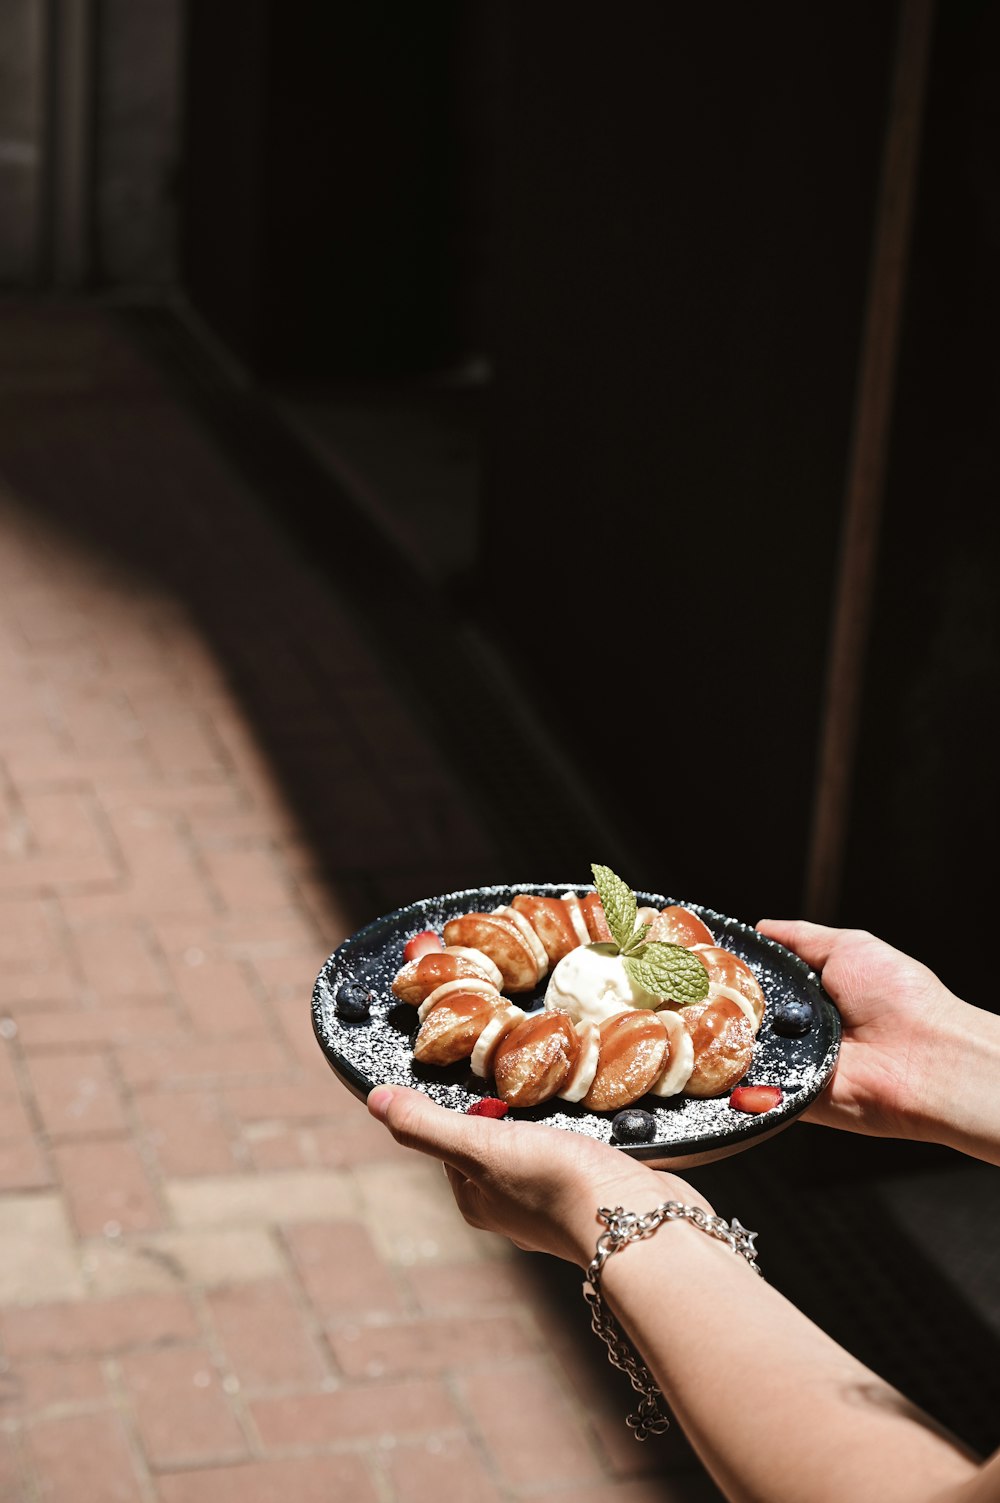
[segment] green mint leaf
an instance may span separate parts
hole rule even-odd
[[[667,942],[653,941],[643,946],[640,956],[625,959],[624,966],[632,982],[651,994],[684,1005],[703,1000],[709,993],[708,973],[696,954],[682,946]]]
[[[636,927],[637,901],[631,889],[607,867],[599,864],[591,864],[595,883],[604,911],[609,930],[620,949],[626,946]]]
[[[642,923],[637,926],[627,944],[622,949],[622,955],[637,955],[645,945],[647,935],[651,927],[650,923]]]

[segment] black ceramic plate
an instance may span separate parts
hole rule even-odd
[[[637,903],[658,908],[680,902],[701,916],[719,944],[745,959],[760,983],[768,1002],[745,1083],[779,1084],[784,1100],[767,1113],[756,1115],[734,1111],[726,1097],[705,1100],[645,1097],[639,1104],[655,1115],[655,1136],[648,1144],[621,1146],[621,1151],[662,1166],[682,1167],[715,1159],[748,1147],[791,1123],[822,1090],[833,1072],[841,1038],[840,1017],[814,972],[798,957],[745,924],[693,902],[637,891]],[[472,889],[425,899],[378,918],[343,942],[324,964],[313,989],[312,1014],[317,1039],[335,1073],[361,1099],[378,1083],[417,1087],[445,1106],[464,1111],[477,1097],[490,1094],[490,1085],[473,1076],[467,1062],[446,1068],[422,1066],[412,1058],[412,1043],[418,1026],[416,1009],[395,999],[390,986],[403,961],[403,947],[409,938],[425,929],[441,930],[448,919],[509,904],[517,892],[556,897],[572,889],[580,895],[593,890],[592,884],[552,883]],[[598,1113],[556,1099],[532,1110],[511,1111],[511,1116],[528,1118],[611,1142],[612,1113]],[[810,1001],[815,1021],[809,1033],[797,1038],[782,1037],[771,1027],[775,1003],[794,996]],[[373,994],[370,1017],[364,1022],[346,1022],[337,1015],[335,992],[344,980],[359,982]],[[511,998],[530,1012],[542,1006],[547,977],[534,992]]]

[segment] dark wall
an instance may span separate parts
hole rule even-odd
[[[580,15],[567,30],[548,9],[518,10],[509,34],[498,215],[496,357],[482,556],[483,623],[505,650],[635,856],[635,883],[691,897],[744,917],[802,912],[823,678],[896,19],[894,7],[785,7],[688,11],[639,3],[615,18]],[[994,930],[999,839],[995,733],[1000,707],[1000,278],[1000,116],[995,85],[1000,29],[997,7],[972,1],[936,8],[874,601],[840,901],[830,920],[871,928],[928,962],[962,993],[990,1009],[972,940]]]
[[[478,305],[470,237],[478,230],[478,179],[470,173],[469,151],[477,148],[479,120],[467,80],[485,66],[478,26],[479,7],[443,0],[425,6],[368,0],[363,5],[296,0],[213,0],[213,4],[188,3],[186,32],[183,197],[180,237],[181,282],[192,304],[248,367],[260,375],[323,379],[425,371],[465,355]]]
[[[391,0],[356,6],[221,0],[188,8],[182,234],[185,291],[213,329],[261,376],[324,381],[432,372],[473,352],[490,355],[496,374],[486,398],[479,558],[460,605],[492,639],[631,857],[627,880],[747,917],[802,911],[828,634],[897,17],[897,5],[679,7],[639,0],[618,11],[446,0],[418,7]],[[998,239],[997,10],[981,0],[959,0],[936,11],[875,605],[839,920],[872,928],[931,962],[959,989],[976,992],[978,976],[951,936],[990,932],[998,811],[990,721],[998,707]],[[606,857],[570,831],[568,872]]]
[[[255,366],[265,344],[260,321],[267,265],[265,233],[267,205],[263,152],[268,115],[267,86],[268,6],[265,0],[244,0],[237,23],[234,6],[187,5],[185,27],[178,261],[179,279],[188,298],[217,335],[244,361]]]
[[[532,685],[538,707],[588,774],[636,856],[630,880],[754,919],[766,911],[797,911],[801,900],[828,621],[893,40],[893,6],[677,7],[640,2],[613,13],[584,6],[569,27],[557,7],[518,7],[510,25],[498,213],[497,386],[492,409],[482,575],[491,628]]]
[[[938,6],[880,556],[879,595],[865,685],[865,704],[842,909],[844,921],[875,927],[917,953],[978,1005],[998,1011],[1000,1000],[984,987],[975,949],[995,931],[1000,830],[995,726],[1000,722],[1000,259],[1000,110],[997,103],[1000,13],[995,5],[967,2]]]

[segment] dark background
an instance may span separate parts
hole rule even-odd
[[[331,390],[425,381],[478,360],[490,373],[464,399],[481,457],[476,550],[440,587],[449,606],[495,647],[552,744],[581,779],[633,882],[746,917],[803,912],[826,660],[897,24],[896,6],[679,8],[639,2],[621,11],[475,4],[312,6],[221,2],[188,8],[178,276],[192,307],[260,382]],[[992,932],[997,805],[991,730],[998,704],[997,579],[997,12],[969,0],[937,9],[930,56],[871,626],[857,676],[862,708],[837,896],[817,918],[870,928],[928,961],[957,989],[993,1008],[968,941]],[[586,823],[552,832],[553,865],[568,872],[602,857]],[[313,503],[300,522],[320,547]],[[456,709],[469,682],[451,680]]]

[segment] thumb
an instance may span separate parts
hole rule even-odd
[[[421,1092],[411,1088],[379,1085],[367,1097],[368,1112],[386,1125],[394,1138],[402,1145],[431,1155],[469,1175],[483,1164],[486,1136],[501,1125],[486,1118],[472,1118],[463,1113],[437,1105]]]
[[[761,919],[755,926],[758,932],[791,950],[816,969],[822,970],[828,960],[835,941],[842,930],[802,920]]]

